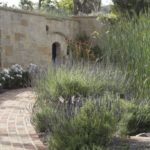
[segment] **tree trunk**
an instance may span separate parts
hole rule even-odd
[[[41,7],[42,0],[39,0],[38,5],[39,11]]]

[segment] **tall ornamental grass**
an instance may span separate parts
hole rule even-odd
[[[103,38],[103,43],[102,47],[103,51],[103,59],[106,64],[109,63],[114,64],[119,67],[124,71],[128,71],[128,77],[132,78],[131,83],[132,91],[136,96],[141,97],[149,97],[150,95],[149,91],[150,87],[150,14],[145,15],[147,14],[137,17],[133,17],[132,19],[123,19],[114,25],[110,27]]]

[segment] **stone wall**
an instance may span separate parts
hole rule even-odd
[[[97,22],[95,17],[74,17],[67,19],[49,18],[41,14],[25,12],[20,10],[15,10],[3,8],[0,8],[0,63],[1,67],[7,67],[13,64],[17,63],[23,65],[21,66],[26,66],[32,63],[42,66],[49,65],[52,61],[52,43],[57,42],[61,45],[60,52],[60,58],[59,63],[63,63],[67,54],[67,39],[71,40],[75,38],[77,34],[82,34],[80,33],[85,32],[90,35],[94,30],[100,30],[102,26]]]
[[[74,16],[73,19],[74,21],[78,21],[80,25],[80,31],[78,32],[83,33],[87,33],[85,34],[90,35],[95,31],[101,32],[106,26],[106,24],[105,24],[96,18],[99,18],[96,16]]]

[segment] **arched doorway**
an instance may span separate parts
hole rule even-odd
[[[59,61],[60,57],[60,52],[61,48],[60,43],[56,42],[55,41],[52,45],[52,62],[54,63],[58,63],[60,60]]]
[[[1,52],[2,54],[2,49],[0,47],[0,70],[2,67],[2,57],[1,54],[2,56]]]

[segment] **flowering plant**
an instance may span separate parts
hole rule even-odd
[[[29,86],[31,84],[28,82],[31,82],[30,78],[30,74],[36,73],[36,70],[37,66],[33,64],[30,65],[28,70],[24,70],[21,66],[22,65],[14,64],[16,65],[12,65],[10,68],[6,69],[6,68],[1,71],[0,74],[0,89],[2,89],[2,87],[8,89],[18,88],[25,87]]]

